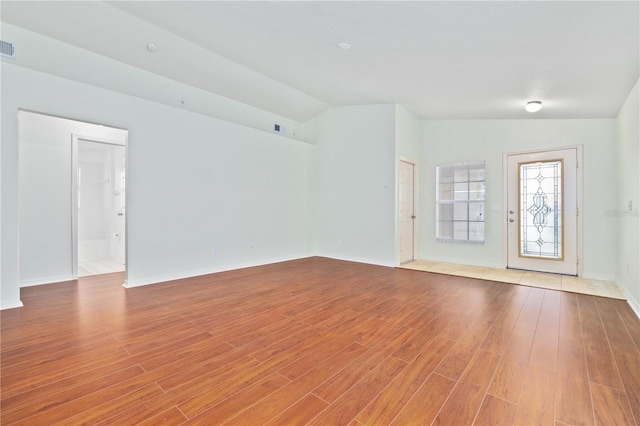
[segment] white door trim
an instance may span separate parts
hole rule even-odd
[[[72,194],[71,199],[72,231],[72,279],[78,279],[78,213],[77,209],[78,201],[78,145],[79,141],[84,141],[103,144],[121,146],[125,147],[125,174],[128,175],[127,146],[127,140],[113,140],[100,138],[72,133],[71,138],[71,190]],[[127,208],[124,212],[125,230],[125,282],[126,282],[128,259],[128,248],[127,244],[128,238],[128,233]],[[128,191],[125,191],[125,206],[127,202]]]
[[[576,157],[578,162],[576,179],[577,179],[576,203],[578,210],[576,236],[576,249],[578,261],[577,272],[577,276],[583,276],[584,259],[583,252],[583,198],[583,145],[570,145],[568,146],[531,150],[503,153],[503,196],[502,200],[503,220],[503,265],[506,269],[508,265],[508,214],[507,210],[508,190],[508,157],[513,155],[530,154],[558,151],[569,149],[576,149]]]

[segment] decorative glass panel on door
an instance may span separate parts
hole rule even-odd
[[[520,256],[542,258],[550,260],[563,260],[563,193],[562,182],[563,160],[548,161],[527,163],[519,163],[519,204]]]

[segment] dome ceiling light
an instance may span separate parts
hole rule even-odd
[[[525,110],[531,113],[539,111],[542,107],[542,102],[540,101],[530,101],[526,103]]]

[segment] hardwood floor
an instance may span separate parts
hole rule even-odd
[[[1,312],[1,424],[8,425],[146,424],[311,425],[383,425],[432,424],[436,425],[579,424],[631,425],[640,423],[640,321],[624,301],[480,280],[316,258],[311,258],[125,290],[121,273],[89,277],[75,281],[21,289],[24,307]]]

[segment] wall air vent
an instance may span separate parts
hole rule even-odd
[[[12,59],[15,59],[15,48],[13,43],[4,40],[0,40],[0,56]]]

